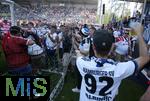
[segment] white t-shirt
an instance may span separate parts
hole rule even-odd
[[[28,48],[28,54],[31,55],[38,55],[42,54],[44,50],[43,49],[43,48],[36,44],[32,44],[34,45],[29,45]],[[31,35],[27,38],[33,40],[34,42],[34,39]]]
[[[41,37],[50,32],[50,30],[48,28],[40,27],[38,28],[37,28],[36,32],[39,37]]]
[[[31,55],[38,55],[42,54],[44,50],[43,51],[43,47],[42,49],[39,45],[35,44],[32,44],[34,45],[29,45],[28,48],[28,54]]]
[[[55,44],[57,43],[52,42],[48,35],[46,37],[46,43],[47,49],[51,49],[52,50],[57,48],[53,46],[57,45]],[[54,41],[56,39],[57,35],[57,33],[54,33],[50,35],[53,39]]]
[[[128,52],[129,44],[127,39],[126,39],[122,36],[120,37],[118,37],[116,43],[115,42],[116,48],[115,52],[121,55],[126,55]]]
[[[79,71],[82,76],[82,81],[80,93],[80,101],[113,101],[113,100],[115,97],[122,80],[126,78],[134,73],[138,65],[137,64],[135,61],[131,61],[119,63],[115,63],[113,60],[107,59],[102,59],[94,58],[90,59],[87,57],[78,57],[76,62],[77,66],[77,67]],[[103,65],[100,64],[103,63]]]

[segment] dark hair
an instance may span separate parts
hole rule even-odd
[[[29,22],[28,24],[34,26],[34,23],[33,22]]]
[[[106,56],[109,52],[113,43],[115,42],[115,40],[112,33],[110,31],[106,30],[98,30],[94,32],[93,40],[93,44],[94,44],[96,52],[102,56]]]
[[[8,21],[6,20],[2,21],[5,23],[8,23]]]
[[[89,25],[85,24],[84,23],[83,28],[88,28],[88,26]]]
[[[12,35],[16,35],[20,34],[21,30],[21,28],[17,26],[12,26],[10,29],[11,36]]]
[[[94,29],[92,30],[96,31],[96,28],[93,26],[92,25],[90,29]]]
[[[65,27],[65,25],[60,25],[60,27]]]
[[[58,28],[54,25],[53,25],[50,27],[56,30]]]
[[[79,28],[78,27],[74,27],[75,30],[79,30]]]

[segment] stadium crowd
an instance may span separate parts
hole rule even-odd
[[[27,17],[29,21],[30,20],[36,19],[37,20],[41,18],[49,19],[51,22],[58,23],[59,21],[72,22],[72,23],[77,22],[82,22],[86,19],[87,20],[91,23],[96,23],[96,10],[94,9],[89,9],[74,7],[67,7],[57,6],[53,6],[51,7],[43,7],[32,10],[28,9],[21,9],[20,11],[20,8],[16,9],[15,8],[15,13],[17,16],[16,15],[17,20],[26,20]],[[36,17],[34,16],[39,15]],[[23,12],[25,13],[22,13]]]

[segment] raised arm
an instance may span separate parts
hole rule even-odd
[[[143,27],[140,23],[136,23],[138,24],[132,28],[134,32],[138,35],[139,43],[139,51],[140,55],[139,58],[135,59],[135,60],[138,64],[139,68],[137,69],[140,70],[144,68],[143,66],[147,63],[149,62],[150,58],[149,56],[147,47],[145,42],[144,41],[144,40],[142,36],[143,31]]]

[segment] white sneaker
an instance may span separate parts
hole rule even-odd
[[[76,86],[76,88],[74,88],[73,87],[72,92],[79,93],[80,92],[80,88],[79,90]]]

